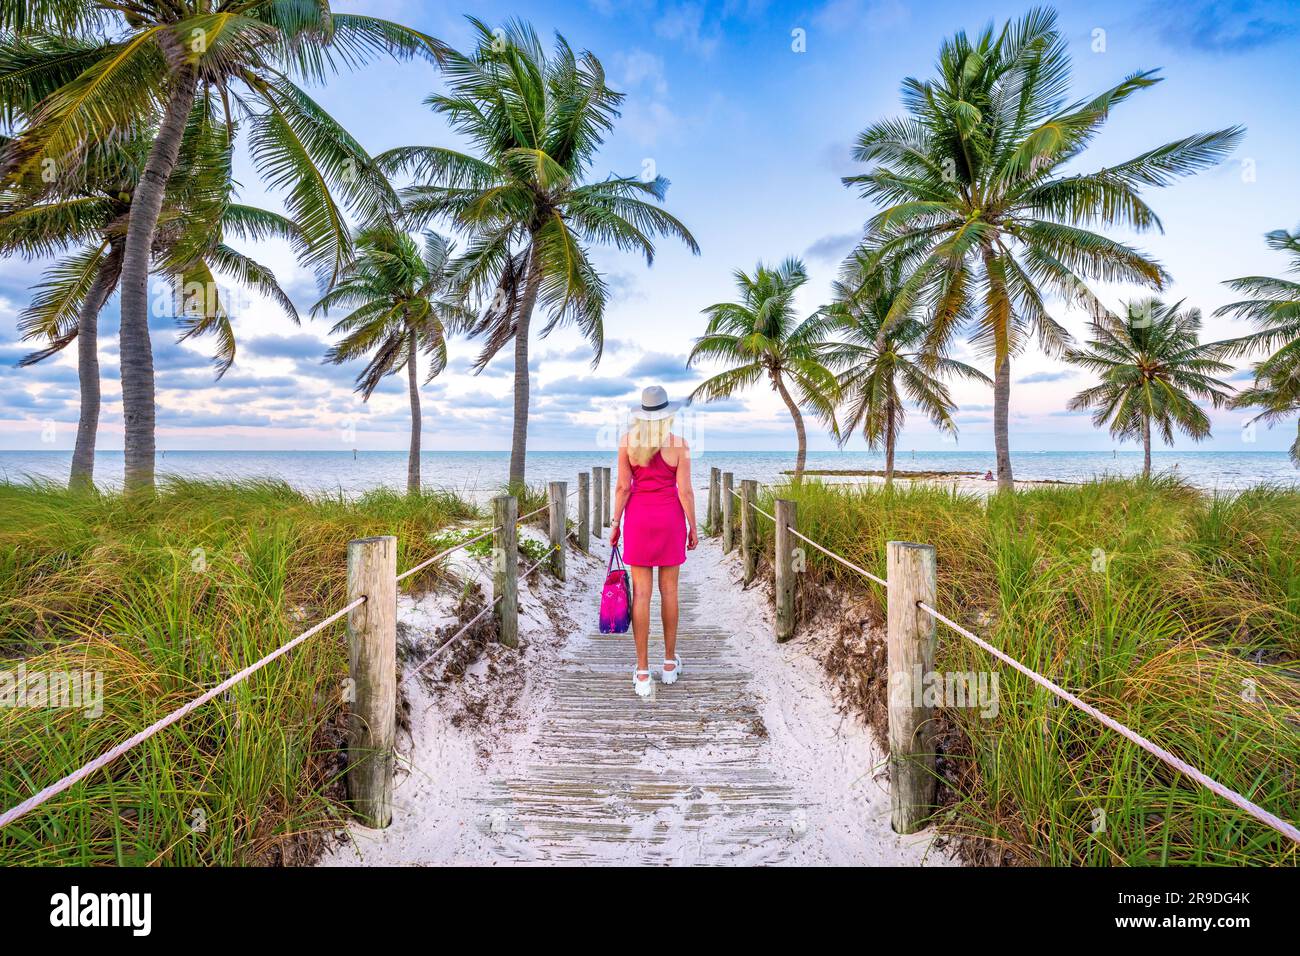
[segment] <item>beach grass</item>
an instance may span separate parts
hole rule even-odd
[[[1265,487],[1231,496],[1207,496],[1175,480],[1107,480],[1077,486],[1047,487],[982,498],[937,486],[850,487],[812,482],[772,489],[766,495],[796,500],[800,531],[884,578],[886,541],[930,542],[937,549],[939,609],[1015,658],[1282,818],[1300,822],[1300,538],[1300,492]],[[938,626],[937,671],[997,674],[998,708],[943,706],[939,712],[941,795],[937,824],[974,860],[1046,865],[1296,865],[1296,845],[1066,704],[943,625]],[[883,620],[884,590],[810,549],[802,608],[812,615],[829,588]],[[830,656],[841,669],[852,658],[851,673],[838,675],[851,700],[883,719],[884,653]],[[772,528],[764,519],[759,525],[770,559]]]
[[[102,674],[103,713],[94,717],[84,707],[0,706],[0,809],[7,809],[276,648],[346,602],[346,543],[355,537],[396,534],[399,571],[437,552],[438,535],[451,524],[479,516],[475,507],[444,491],[412,496],[378,489],[358,498],[307,496],[275,481],[193,481],[169,479],[154,498],[130,498],[108,493],[71,493],[49,484],[0,484],[0,672]],[[344,623],[338,622],[78,785],[0,831],[0,865],[237,865],[303,862],[345,815],[340,787],[343,683],[348,671]],[[435,568],[404,581],[403,587],[427,587]]]

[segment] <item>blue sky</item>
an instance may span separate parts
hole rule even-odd
[[[1022,14],[1029,4],[828,0],[820,2],[592,0],[431,5],[383,0],[336,4],[413,24],[463,49],[471,42],[465,12],[493,24],[515,15],[527,19],[546,37],[554,30],[603,59],[612,85],[628,94],[621,121],[594,165],[593,176],[653,169],[672,181],[666,205],[690,226],[703,248],[699,257],[665,240],[653,265],[609,249],[594,255],[615,293],[606,315],[606,356],[596,370],[580,337],[566,329],[533,343],[534,404],[529,447],[545,449],[595,448],[638,388],[658,381],[679,397],[701,377],[683,366],[704,306],[733,297],[732,271],[798,254],[812,273],[800,306],[810,312],[825,300],[837,266],[873,210],[838,180],[856,169],[849,146],[863,126],[899,112],[898,85],[908,75],[928,76],[943,36]],[[1287,262],[1263,246],[1265,231],[1300,226],[1300,128],[1288,85],[1300,47],[1300,6],[1246,2],[1190,2],[1173,5],[1129,1],[1055,5],[1074,60],[1073,93],[1092,94],[1137,69],[1160,68],[1166,81],[1121,105],[1079,167],[1096,168],[1183,135],[1241,123],[1248,129],[1241,147],[1222,167],[1148,195],[1166,230],[1130,238],[1161,261],[1175,278],[1166,296],[1204,309],[1207,339],[1236,334],[1242,327],[1208,314],[1232,297],[1220,280],[1247,274],[1281,274]],[[409,420],[402,377],[391,378],[365,405],[350,390],[354,368],[321,366],[330,323],[318,318],[294,327],[267,302],[250,301],[235,316],[241,348],[236,368],[215,385],[201,344],[177,344],[165,323],[156,328],[160,448],[404,448]],[[77,416],[75,354],[31,370],[12,367],[28,349],[16,341],[15,322],[43,265],[13,260],[0,263],[0,448],[71,448]],[[456,140],[421,101],[441,83],[430,65],[377,63],[312,92],[372,153],[405,144],[451,144]],[[507,354],[477,377],[467,372],[477,345],[453,340],[451,368],[425,389],[424,448],[493,449],[509,445],[510,367]],[[1013,363],[1012,445],[1021,450],[1111,448],[1114,442],[1064,405],[1088,380],[1032,348]],[[776,396],[760,390],[698,411],[690,430],[712,448],[792,448],[789,419]],[[115,300],[100,326],[105,405],[100,447],[121,446]],[[961,449],[991,449],[991,395],[988,388],[956,383]],[[313,280],[285,247],[269,244],[245,250],[274,268],[305,316],[316,296]],[[1243,445],[1241,412],[1215,412],[1211,449],[1284,449],[1294,436],[1288,428],[1257,432],[1255,445]],[[913,415],[899,445],[906,449],[952,449],[931,427]],[[278,206],[242,156],[236,166],[244,201]],[[1052,311],[1078,336],[1083,319],[1057,304]],[[1138,290],[1112,286],[1101,291],[1113,305]],[[812,426],[810,444],[830,448],[830,439]]]

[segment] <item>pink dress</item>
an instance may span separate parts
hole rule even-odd
[[[631,465],[632,478],[630,496],[624,513],[623,532],[623,560],[629,565],[648,567],[675,566],[685,562],[687,534],[686,517],[678,495],[675,468],[667,464],[657,450],[646,466]]]

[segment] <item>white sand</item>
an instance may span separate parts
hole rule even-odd
[[[710,848],[772,822],[711,807],[712,791],[689,788],[642,817],[629,810],[623,837],[580,848],[582,859],[599,863],[712,862],[853,865],[951,865],[950,856],[930,846],[932,833],[898,837],[888,826],[889,801],[879,751],[861,722],[838,714],[827,679],[809,651],[816,634],[779,646],[773,638],[766,598],[756,589],[742,591],[736,557],[724,558],[715,542],[707,541],[689,557],[682,577],[707,605],[710,621],[732,632],[713,668],[733,666],[747,681],[736,693],[760,714],[768,736],[756,746],[752,738],[745,743],[798,806],[780,826],[786,837],[722,856]],[[607,552],[602,544],[596,556],[568,555],[569,581],[562,586],[548,575],[521,587],[521,654],[492,644],[458,682],[405,681],[411,703],[411,735],[399,735],[400,765],[392,827],[380,832],[352,826],[345,841],[324,856],[321,865],[488,865],[564,861],[551,845],[542,846],[501,807],[502,782],[527,776],[559,752],[540,733],[557,702],[555,686],[562,663],[586,652]],[[630,776],[680,780],[727,757],[725,736],[704,752],[688,753],[650,742],[633,759]],[[417,602],[404,599],[398,617],[412,628],[411,639],[447,621],[451,597],[439,594]],[[630,636],[600,639],[626,641],[629,698],[633,647]],[[707,673],[692,675],[689,660],[681,682],[709,680]],[[473,571],[472,561],[461,560],[461,572]]]
[[[931,847],[933,831],[901,837],[890,829],[888,783],[884,770],[885,756],[866,727],[856,718],[839,713],[829,681],[809,648],[828,636],[819,632],[803,633],[784,645],[776,642],[767,598],[757,587],[741,590],[739,552],[724,557],[715,541],[707,541],[687,564],[716,609],[717,620],[729,623],[738,635],[736,653],[744,655],[754,678],[750,690],[757,698],[769,736],[772,762],[809,802],[807,835],[797,845],[788,862],[809,865],[953,865],[955,861],[943,851]]]

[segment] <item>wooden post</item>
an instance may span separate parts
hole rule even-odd
[[[733,488],[734,476],[732,472],[723,472],[721,479],[721,506],[722,546],[724,553],[728,553],[734,548],[734,517],[735,513]]]
[[[611,469],[607,466],[602,469],[603,477],[602,508],[602,515],[603,527],[609,527],[611,524],[611,503],[612,499],[611,490]]]
[[[924,705],[925,679],[933,673],[936,641],[934,619],[916,606],[920,601],[935,606],[937,597],[935,548],[930,545],[891,541],[887,545],[887,573],[888,585],[887,638],[889,755],[892,826],[896,833],[908,834],[922,828],[934,808],[936,789],[936,761],[931,707]]]
[[[603,480],[600,467],[593,467],[591,473],[592,491],[593,495],[591,533],[598,542],[603,536],[603,511],[602,498]]]
[[[352,809],[367,827],[384,828],[391,824],[397,687],[396,642],[396,573],[397,537],[381,536],[350,541],[347,550],[347,603],[365,596],[366,601],[347,615],[351,693],[347,740],[347,787]]]
[[[741,516],[741,540],[743,563],[743,584],[748,585],[754,579],[757,569],[758,540],[757,513],[754,509],[757,497],[757,480],[747,479],[741,482],[742,507]]]
[[[590,552],[590,477],[587,472],[583,471],[578,476],[577,532],[578,546],[584,552]]]
[[[493,498],[493,523],[497,530],[493,536],[493,595],[500,642],[510,647],[516,647],[518,643],[517,577],[518,567],[517,531],[518,503],[514,496],[504,495]]]
[[[776,499],[774,515],[776,527],[775,534],[774,568],[775,586],[775,612],[774,619],[776,640],[780,643],[791,639],[795,632],[796,575],[802,571],[802,567],[796,567],[796,538],[789,532],[797,527],[797,504],[792,500]]]
[[[548,489],[550,542],[553,548],[550,560],[552,570],[561,581],[565,581],[565,543],[567,528],[567,484],[563,482],[549,482]]]
[[[719,500],[720,478],[720,468],[711,466],[710,471],[706,518],[706,532],[711,535],[718,535],[720,520],[720,504]]]

